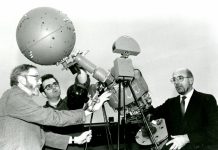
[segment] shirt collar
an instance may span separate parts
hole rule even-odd
[[[56,108],[61,99],[61,97],[58,101],[54,102],[48,101],[48,104],[51,106]]]
[[[193,89],[184,95],[180,95],[180,99],[183,97],[181,96],[186,96],[186,99],[190,99],[194,91],[194,89]]]

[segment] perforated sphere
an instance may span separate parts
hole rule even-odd
[[[53,8],[45,7],[40,7],[31,10],[24,15],[19,22],[16,32],[16,37],[18,46],[20,50],[27,58],[35,63],[42,65],[53,65],[64,58],[70,55],[74,47],[76,39],[75,30],[72,21],[64,14],[60,11]]]

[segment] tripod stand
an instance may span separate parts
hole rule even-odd
[[[121,89],[121,83],[123,86],[123,101],[124,117],[123,121],[124,125],[123,129],[124,131],[124,149],[126,150],[126,133],[125,128],[126,120],[125,103],[125,88],[128,87],[129,87],[135,102],[139,109],[142,116],[144,127],[147,128],[150,136],[151,141],[154,146],[155,150],[159,150],[159,148],[156,142],[151,130],[147,121],[143,113],[143,111],[140,107],[139,103],[138,103],[136,95],[132,86],[130,82],[130,79],[126,78],[126,80],[124,76],[118,80],[119,85],[119,89],[118,94],[119,94],[118,101],[119,99],[118,104],[118,139],[117,150],[121,149],[120,148],[120,119],[121,103],[121,98],[122,94]]]
[[[108,150],[113,150],[113,145],[110,129],[110,124],[107,118],[107,116],[104,104],[102,105],[102,109],[104,121],[106,123],[105,126],[106,136],[107,140],[107,144]],[[94,113],[92,113],[91,116],[89,126],[89,131],[91,128],[91,126]],[[86,150],[87,148],[87,142],[84,149]],[[95,93],[98,94],[98,92]]]

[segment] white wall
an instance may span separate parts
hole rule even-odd
[[[160,105],[168,98],[176,95],[173,85],[169,81],[172,73],[176,68],[183,67],[187,67],[191,69],[195,77],[194,87],[200,91],[210,93],[214,95],[218,100],[218,71],[217,67],[218,63],[217,39],[218,35],[217,26],[218,25],[217,16],[218,11],[215,2],[211,3],[201,0],[183,0],[185,1],[168,0],[164,1],[160,0],[153,1],[139,0],[132,1],[128,0],[110,0],[106,1],[98,0],[87,1],[83,0],[78,1],[70,0],[58,0],[54,1],[48,0],[22,0],[18,1],[6,0],[0,7],[0,16],[1,20],[0,27],[0,79],[1,77],[0,96],[9,86],[9,78],[11,70],[18,64],[27,63],[32,63],[25,58],[19,50],[16,41],[16,28],[19,21],[24,14],[33,8],[45,6],[56,8],[67,14],[74,24],[77,38],[75,48],[82,50],[91,50],[87,57],[88,59],[98,66],[109,69],[113,66],[113,61],[120,55],[112,53],[112,43],[119,37],[123,35],[128,35],[134,38],[139,44],[141,48],[141,53],[137,56],[129,56],[133,61],[134,66],[138,67],[142,72],[151,92],[154,106]],[[47,67],[36,65],[39,67],[41,74],[48,73],[53,73],[60,81],[63,89],[62,94],[64,96],[69,85],[73,84],[74,76],[68,71],[62,71],[60,66],[51,66]],[[103,115],[100,110],[94,118],[94,121],[102,121],[98,117]],[[112,116],[115,114],[109,106],[106,111]],[[36,98],[40,105],[44,103],[44,99]]]

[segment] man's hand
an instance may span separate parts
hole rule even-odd
[[[111,95],[112,94],[108,91],[104,92],[104,93],[99,96],[101,97],[98,97],[98,99],[99,101],[94,105],[92,110],[94,111],[99,110],[105,101],[109,100],[109,98]]]
[[[171,136],[172,140],[168,141],[166,144],[167,146],[171,144],[172,144],[169,150],[179,150],[183,147],[188,143],[190,142],[189,138],[187,134],[183,135],[181,135]]]
[[[93,99],[90,99],[87,103],[87,109],[85,110],[85,114],[86,116],[97,110],[99,110],[105,101],[109,100],[109,98],[111,94],[109,91],[104,92],[100,97],[98,97],[97,96]]]
[[[92,137],[92,131],[90,130],[88,131],[83,132],[80,136],[78,136],[74,137],[74,143],[77,144],[83,144],[87,142],[88,143],[89,143]]]

